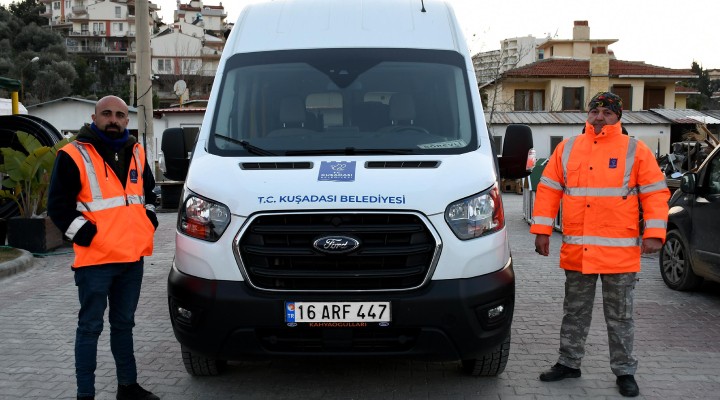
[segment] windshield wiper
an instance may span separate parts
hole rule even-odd
[[[366,155],[370,154],[388,154],[401,155],[412,154],[414,153],[412,149],[359,149],[352,147],[345,147],[347,148],[335,149],[326,149],[304,150],[294,150],[286,151],[285,155],[289,156],[306,155],[332,155],[336,154],[343,155],[353,155],[362,154]]]
[[[272,152],[253,145],[248,142],[244,140],[239,140],[229,137],[223,135],[215,132],[214,137],[219,138],[228,142],[241,145],[242,147],[250,153],[257,155],[266,156],[276,156],[278,155]]]

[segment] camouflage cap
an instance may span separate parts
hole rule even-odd
[[[617,95],[611,92],[599,92],[592,98],[588,104],[588,109],[591,110],[599,107],[603,107],[609,109],[618,115],[619,120],[622,116],[622,99]]]

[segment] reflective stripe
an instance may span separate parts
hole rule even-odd
[[[558,182],[544,176],[540,178],[540,182],[548,186],[553,189],[560,191],[563,190],[563,186]]]
[[[156,209],[154,205],[150,204],[145,204],[145,209],[150,211],[155,212]]]
[[[619,197],[637,194],[637,188],[630,189],[630,193],[628,193],[628,190],[624,188],[594,188],[576,187],[574,188],[565,188],[564,192],[569,195],[574,196],[599,197],[612,197],[614,196]]]
[[[667,227],[667,222],[663,220],[646,220],[644,221],[645,225],[645,228],[661,228],[666,229]]]
[[[76,209],[82,212],[86,211],[91,212],[109,209],[112,208],[126,206],[127,204],[126,200],[124,196],[118,196],[112,198],[96,200],[90,203],[84,202],[78,202]]]
[[[626,159],[625,168],[622,185],[620,187],[588,188],[577,187],[567,188],[567,166],[572,146],[575,137],[570,138],[563,151],[562,160],[563,178],[565,181],[564,193],[573,196],[600,197],[612,197],[616,196],[625,197],[636,195],[638,192],[638,188],[629,188],[629,183],[634,163],[637,146],[637,139],[630,138],[626,155]]]
[[[127,203],[130,204],[135,204],[144,205],[144,196],[136,195],[131,195],[127,196]]]
[[[142,168],[143,164],[140,159],[140,151],[138,146],[135,146],[133,154],[134,157],[137,170],[138,176],[142,176],[143,172]]]
[[[554,220],[553,218],[537,216],[538,217],[533,217],[533,224],[543,225],[548,226],[553,226]]]
[[[567,166],[571,151],[575,140],[578,136],[572,136],[568,141],[564,147],[561,160],[562,164],[563,174],[563,179],[565,187],[567,187]]]
[[[628,188],[631,174],[634,163],[636,153],[637,145],[637,139],[630,138],[627,151],[626,158],[625,172],[622,187],[624,188]]]
[[[91,193],[93,200],[102,200],[102,193],[98,181],[96,172],[93,165],[89,154],[87,150],[83,144],[77,141],[73,141],[72,144],[77,148],[83,159],[87,173],[90,186]],[[78,203],[78,207],[81,205]]]
[[[640,238],[613,238],[594,236],[571,236],[563,235],[563,243],[578,245],[582,245],[586,244],[591,245],[596,245],[612,247],[634,247],[640,245]]]
[[[665,180],[662,180],[657,182],[639,187],[640,194],[641,193],[648,193],[667,189],[667,184]]]
[[[82,215],[73,220],[73,221],[68,228],[64,234],[65,234],[65,236],[71,240],[73,240],[78,231],[82,228],[87,221]]]
[[[119,196],[106,199],[103,198],[95,169],[85,146],[81,142],[73,141],[73,145],[78,149],[83,159],[87,173],[90,188],[93,201],[89,203],[87,202],[77,202],[76,209],[82,212],[86,211],[90,212],[109,209],[115,207],[119,207],[134,204],[144,205],[145,197],[140,195]],[[139,176],[142,176],[142,164],[140,161],[140,148],[135,146],[133,153],[137,170]]]

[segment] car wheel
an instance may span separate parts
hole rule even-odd
[[[696,288],[701,284],[703,279],[697,276],[693,271],[692,264],[688,248],[678,230],[670,230],[666,236],[666,241],[661,251],[659,259],[660,269],[661,275],[666,285],[673,290],[684,291],[692,290]]]
[[[212,359],[193,353],[185,347],[181,345],[182,356],[185,368],[188,373],[193,376],[217,376],[225,369],[227,362],[223,360]]]
[[[490,352],[477,359],[472,359],[462,360],[461,365],[461,369],[467,374],[473,376],[478,376],[493,377],[498,375],[504,371],[508,361],[510,350],[510,344],[511,336],[509,332],[503,342]]]

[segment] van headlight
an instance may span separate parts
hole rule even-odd
[[[445,219],[454,234],[461,240],[467,240],[498,231],[504,227],[504,213],[497,183],[489,189],[483,192],[455,202],[449,205],[445,212]]]
[[[213,242],[218,240],[222,235],[230,222],[230,212],[227,206],[197,196],[191,193],[183,202],[179,215],[178,222],[178,230],[184,234],[196,238]]]

